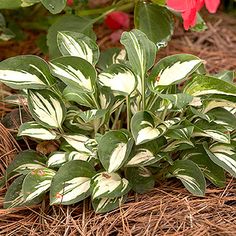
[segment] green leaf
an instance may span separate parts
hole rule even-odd
[[[204,31],[208,29],[208,27],[206,23],[203,19],[199,13],[197,13],[197,19],[196,23],[194,27],[191,27],[191,31],[197,32],[201,32]]]
[[[55,83],[55,80],[50,73],[50,71],[47,63],[42,59],[40,57],[28,55],[18,56],[10,58],[0,62],[0,81],[4,83],[10,87],[16,89],[42,89],[47,87]]]
[[[120,196],[122,197],[112,198],[101,198],[92,200],[92,204],[94,209],[96,213],[105,213],[113,210],[121,206],[125,201],[127,197],[125,196]]]
[[[49,130],[40,125],[36,122],[32,121],[33,122],[27,122],[23,124],[19,127],[18,136],[27,136],[38,139],[45,140],[52,140],[56,139],[57,135],[53,130]]]
[[[0,3],[0,9],[12,9],[20,7],[22,2],[21,0],[1,0]]]
[[[193,135],[193,137],[200,136],[206,137],[210,137],[214,140],[223,143],[230,143],[230,135],[228,129],[221,125],[214,122],[210,122],[210,123],[205,120],[198,120],[198,121],[194,123],[194,127],[195,127]]]
[[[57,44],[57,36],[58,32],[65,31],[69,31],[82,33],[88,36],[93,39],[96,39],[96,35],[94,33],[92,29],[93,25],[93,20],[83,17],[76,16],[72,15],[63,15],[65,16],[60,16],[56,22],[49,28],[47,36],[47,44],[49,48],[49,54],[52,59],[61,55]]]
[[[101,162],[106,171],[110,172],[108,173],[114,172],[121,168],[127,159],[131,151],[133,144],[133,139],[127,136],[125,132],[119,131],[108,131],[101,139],[98,146],[98,153],[99,159]]]
[[[120,64],[113,64],[104,72],[100,74],[99,75],[99,81],[103,87],[104,86],[109,87],[111,90],[115,92],[115,94],[127,96],[131,94],[135,89],[137,85],[137,80],[135,75],[127,66]]]
[[[15,208],[15,207],[32,205],[40,203],[42,200],[42,196],[39,196],[32,200],[33,201],[26,202],[24,201],[22,189],[22,185],[25,178],[25,176],[23,175],[15,179],[11,185],[9,186],[5,195],[3,206],[4,209],[11,208]]]
[[[169,129],[167,133],[164,135],[172,139],[177,140],[185,140],[189,141],[193,132],[194,128],[194,126],[190,126],[186,127],[178,129]]]
[[[8,167],[5,174],[6,181],[11,177],[19,173],[20,174],[26,174],[30,171],[35,169],[44,167],[45,163],[46,163],[46,159],[45,157],[40,155],[36,152],[35,151],[27,150],[28,151],[23,151],[18,154],[13,161]]]
[[[175,177],[179,179],[180,179],[183,184],[187,189],[191,193],[196,196],[204,196],[205,192],[206,184],[205,179],[199,167],[193,162],[189,160],[176,160],[172,166],[170,166],[169,171],[171,173],[171,177]]]
[[[50,205],[57,204],[61,204],[66,205],[73,204],[77,202],[81,201],[86,198],[90,195],[90,183],[91,179],[96,173],[93,167],[87,162],[78,160],[68,162],[61,167],[53,178],[50,190]]]
[[[209,149],[205,143],[204,147],[206,152],[212,161],[216,164],[221,167],[228,172],[234,177],[236,177],[236,154],[235,149],[233,146],[225,144],[213,144]]]
[[[99,60],[97,66],[99,68],[103,71],[110,67],[111,65],[119,63],[119,59],[125,59],[126,54],[125,51],[118,48],[110,48],[103,51],[101,52]]]
[[[153,68],[149,77],[149,86],[153,91],[157,90],[159,86],[168,86],[174,84],[178,84],[185,80],[198,69],[198,68],[203,62],[202,60],[195,56],[187,54],[179,54],[175,55],[172,55],[164,58],[159,61]]]
[[[217,78],[203,75],[197,75],[184,87],[184,92],[189,94],[193,96],[198,96],[215,94],[236,96],[236,86],[233,84]]]
[[[28,173],[23,182],[22,188],[23,196],[25,202],[29,202],[32,201],[39,196],[47,192],[49,189],[51,185],[52,179],[56,172],[50,169],[46,168],[42,168],[40,169],[35,169]]]
[[[59,13],[65,8],[66,4],[66,0],[40,0],[41,2],[45,7],[46,8],[53,14],[55,14]]]
[[[133,136],[135,140],[136,145],[139,145],[155,139],[163,135],[166,130],[166,128],[165,126],[161,126],[158,128],[155,127],[155,122],[153,117],[154,117],[150,112],[146,111],[142,111],[138,112],[132,117],[131,122],[131,131]]]
[[[129,183],[125,178],[121,178],[118,173],[114,173],[102,172],[95,175],[92,180],[92,199],[101,198],[112,198],[119,197],[123,195],[127,194],[130,189],[130,187]]]
[[[71,86],[67,86],[64,90],[63,92],[63,96],[67,101],[71,101],[75,102],[80,105],[91,108],[95,108],[97,106],[94,103],[93,99],[89,93],[84,93],[77,89]]]
[[[75,149],[80,152],[87,153],[91,153],[91,152],[86,146],[86,145],[90,140],[87,136],[83,135],[63,135],[62,137]]]
[[[236,119],[235,115],[234,115],[229,111],[223,108],[219,107],[217,108],[211,109],[210,111],[206,113],[215,123],[220,124],[224,126],[231,131],[235,129],[236,125]]]
[[[98,62],[99,56],[99,49],[96,43],[92,39],[85,35],[81,33],[68,31],[61,31],[63,32],[59,32],[57,37],[58,45],[59,49],[63,56],[67,56],[67,55],[80,57],[86,60],[90,63],[94,65]]]
[[[154,43],[148,39],[146,35],[142,32],[138,30],[135,29],[129,32],[124,32],[121,37],[121,44],[123,44],[124,45],[128,55],[129,62],[131,65],[134,72],[141,77],[143,77],[149,68],[150,69],[153,65],[155,60],[156,54],[157,49]]]
[[[66,109],[64,104],[62,100],[61,100],[59,96],[49,90],[29,90],[28,93],[28,103],[31,114],[36,121],[40,124],[45,127],[52,128],[61,128],[63,122],[65,118]]]
[[[132,187],[132,190],[136,192],[141,194],[149,191],[154,188],[155,182],[155,180],[151,173],[147,168],[143,167],[130,167],[125,170],[125,175]]]
[[[145,33],[148,37],[151,40],[156,44],[158,48],[165,47],[170,39],[173,33],[174,27],[174,21],[173,16],[169,10],[156,4],[152,4],[145,2],[141,1],[137,3],[135,10],[134,19],[135,27]]]
[[[54,59],[50,62],[52,74],[57,77],[61,79],[65,84],[74,88],[81,92],[87,92],[92,93],[94,90],[96,77],[97,77],[95,68],[87,61],[83,59],[78,57],[68,56],[58,58]]]
[[[52,153],[49,157],[47,161],[47,166],[51,168],[56,168],[61,166],[68,161],[67,158],[67,153],[65,152],[57,151],[53,153]]]
[[[235,72],[233,71],[225,70],[219,73],[214,75],[214,77],[216,77],[227,82],[232,83],[233,83],[233,81],[235,77]]]
[[[224,172],[224,171],[221,167],[216,164],[211,160],[202,146],[197,146],[197,148],[186,151],[183,153],[182,158],[184,160],[190,160],[197,164],[200,168],[203,173],[208,180],[212,182],[215,186],[219,187],[223,187],[225,186],[226,178]]]
[[[139,166],[146,166],[155,163],[163,158],[160,154],[159,156],[160,147],[161,148],[165,141],[165,139],[159,138],[159,139],[148,142],[134,147],[132,150],[131,154],[130,154],[126,164],[125,165],[126,167]]]

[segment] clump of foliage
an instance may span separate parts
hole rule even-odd
[[[10,58],[0,63],[0,81],[13,88],[22,90],[22,96],[26,98],[28,107],[34,120],[21,125],[18,136],[27,136],[36,140],[55,140],[60,146],[57,151],[47,157],[31,150],[21,152],[9,166],[6,171],[4,182],[14,179],[6,194],[4,206],[6,208],[39,203],[49,191],[51,205],[57,204],[70,205],[89,197],[96,212],[103,213],[119,207],[126,199],[129,192],[143,193],[153,188],[156,181],[163,181],[168,178],[178,178],[193,195],[204,196],[206,187],[206,179],[218,187],[225,186],[225,171],[236,177],[236,160],[235,137],[236,118],[235,117],[236,87],[233,83],[234,74],[228,71],[215,75],[209,75],[204,67],[204,61],[195,56],[186,54],[173,55],[162,59],[155,64],[158,47],[142,32],[136,29],[122,34],[121,41],[126,50],[113,49],[101,54],[94,40],[87,36],[78,32],[64,31],[58,33],[57,41],[61,56],[48,62],[36,56],[27,55]]]

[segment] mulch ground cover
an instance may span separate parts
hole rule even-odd
[[[131,235],[144,236],[170,235],[203,236],[207,235],[232,236],[236,235],[236,181],[229,177],[226,188],[218,189],[209,184],[205,198],[191,196],[177,180],[169,181],[162,183],[157,183],[156,188],[146,194],[140,195],[134,194],[129,196],[128,201],[121,208],[106,214],[95,214],[92,209],[89,200],[70,206],[49,206],[48,198],[39,205],[6,210],[2,208],[3,200],[6,188],[0,189],[0,236],[27,235],[74,236],[78,235],[85,236],[127,236]],[[223,14],[217,14],[208,21],[208,31],[200,33],[190,32],[184,32],[182,27],[178,27],[173,38],[168,47],[159,51],[158,58],[177,53],[190,53],[196,55],[205,60],[209,72],[214,73],[224,70],[235,70],[236,66],[236,18]],[[4,173],[6,167],[23,147],[14,139],[14,132],[9,132],[16,130],[17,123],[11,122],[16,124],[12,129],[8,129],[0,123],[0,176]],[[0,44],[0,60],[12,56],[20,54],[30,54],[41,55],[40,50],[34,45],[35,35],[30,33],[24,42],[8,42]],[[98,43],[102,49],[121,45],[112,43],[109,36],[110,32],[100,25],[96,30],[98,34]],[[0,117],[11,112],[11,108],[2,103],[0,109]],[[12,92],[3,88],[1,97]],[[12,119],[19,120],[19,112],[14,114]]]

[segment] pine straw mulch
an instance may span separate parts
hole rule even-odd
[[[6,210],[2,209],[3,198],[7,188],[0,189],[0,235],[12,236],[19,235],[28,235],[73,236],[77,235],[86,236],[117,236],[135,235],[140,236],[173,235],[184,235],[188,236],[195,235],[201,236],[209,235],[230,236],[236,235],[236,185],[235,180],[229,178],[227,186],[223,189],[217,189],[212,186],[208,186],[206,197],[202,198],[192,197],[177,180],[172,180],[165,183],[160,183],[149,193],[141,195],[130,195],[127,202],[121,208],[109,213],[101,215],[94,213],[87,199],[82,203],[71,206],[57,206],[49,207],[48,200],[38,205],[31,207],[23,207],[15,209]],[[184,32],[181,27],[178,27],[172,40],[167,48],[161,50],[158,55],[159,58],[176,53],[190,53],[198,56],[206,61],[208,70],[213,73],[223,70],[231,70],[236,68],[236,19],[230,17],[222,14],[218,14],[213,17],[208,24],[209,30],[202,33]],[[1,123],[0,126],[0,176],[18,151],[19,152],[21,148],[12,135]],[[98,43],[104,49],[115,45],[110,41],[109,34],[110,32],[103,27],[97,29],[99,34]],[[1,116],[11,110],[4,104],[0,104],[0,110]],[[31,54],[32,47],[27,46],[20,49],[21,54]],[[36,48],[35,54],[40,54],[38,49]]]

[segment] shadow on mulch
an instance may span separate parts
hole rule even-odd
[[[27,235],[74,236],[78,235],[85,236],[127,236],[131,235],[144,236],[171,235],[201,236],[205,235],[216,236],[232,236],[236,235],[236,182],[232,179],[228,179],[228,184],[226,188],[222,189],[217,189],[210,185],[204,198],[194,197],[189,194],[177,180],[174,180],[159,184],[151,192],[141,195],[130,195],[127,202],[121,208],[106,214],[100,215],[93,212],[88,199],[81,203],[70,206],[56,206],[50,207],[47,199],[39,205],[6,210],[2,209],[3,199],[6,189],[0,189],[0,235],[14,236],[17,235]],[[236,20],[226,15],[215,15],[208,24],[209,30],[202,33],[184,32],[181,27],[178,27],[173,38],[168,47],[159,51],[158,58],[177,53],[190,53],[198,56],[206,61],[209,72],[214,73],[224,70],[231,70],[236,68]],[[0,175],[3,175],[5,169],[21,148],[9,131],[0,123]],[[99,34],[98,43],[103,49],[115,45],[110,45],[109,36],[109,31],[106,30]],[[10,110],[2,103],[1,110],[1,114]],[[31,53],[33,52],[21,49],[23,54]],[[98,27],[97,32],[102,31]]]

